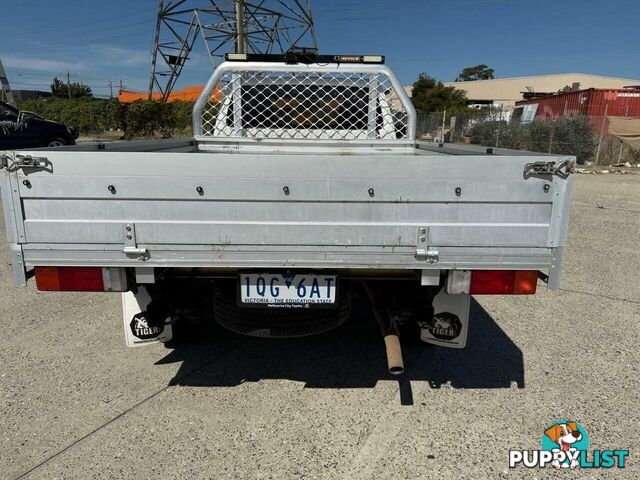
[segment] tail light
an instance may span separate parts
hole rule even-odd
[[[114,291],[126,291],[126,274],[125,269],[121,268],[81,267],[51,267],[39,266],[35,268],[36,287],[40,291],[80,291],[91,292]]]
[[[529,270],[520,271],[506,270],[477,270],[471,272],[469,291],[470,294],[535,294],[537,285],[538,272]]]

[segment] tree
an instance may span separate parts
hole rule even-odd
[[[580,90],[580,84],[581,83],[577,82],[570,85],[566,85],[561,89],[559,89],[557,93],[565,93],[572,92]]]
[[[68,85],[64,82],[55,77],[51,86],[51,90],[54,97],[65,98],[71,97],[72,98],[77,98],[92,97],[92,91],[90,87],[79,83],[73,82]]]
[[[466,81],[481,80],[494,79],[494,69],[490,68],[484,64],[479,64],[479,65],[464,68],[455,81]]]
[[[443,83],[436,80],[425,73],[421,73],[417,81],[413,83],[412,101],[416,109],[426,112],[437,112],[445,110],[450,111],[457,111],[467,109],[467,100],[465,92],[454,87],[445,86]]]

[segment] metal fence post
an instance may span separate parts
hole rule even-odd
[[[624,141],[621,140],[620,143],[620,148],[618,158],[618,162],[616,163],[621,163],[622,153],[624,145]]]
[[[596,154],[595,165],[598,165],[601,148],[603,138],[604,134],[604,129],[607,115],[608,111],[608,102],[605,106],[605,110],[603,116],[601,126],[599,140]]]
[[[457,117],[455,116],[451,116],[449,120],[450,135],[449,142],[454,144],[457,140],[457,135],[456,129]]]

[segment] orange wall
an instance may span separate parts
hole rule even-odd
[[[203,90],[205,86],[187,86],[182,90],[176,91],[172,91],[169,96],[167,101],[172,102],[177,100],[186,101],[196,101]],[[120,91],[118,97],[119,103],[131,103],[137,100],[148,100],[148,93],[124,91]],[[216,88],[212,96],[213,99],[219,101],[222,95],[220,89]],[[155,93],[151,96],[153,100],[161,100],[162,97],[160,93]]]

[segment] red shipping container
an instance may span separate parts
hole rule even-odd
[[[606,111],[606,116],[640,117],[640,89],[591,89],[564,93],[516,102],[516,106],[537,105],[535,120],[553,119],[567,116],[586,115],[594,125],[601,126]]]

